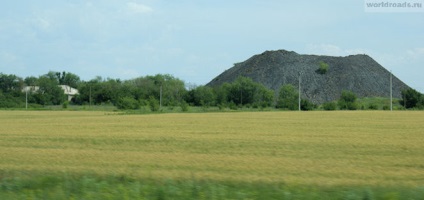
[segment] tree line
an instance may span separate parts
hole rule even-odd
[[[225,83],[218,87],[198,86],[187,87],[184,81],[167,74],[159,74],[152,76],[145,76],[127,80],[97,77],[88,81],[83,81],[78,75],[68,72],[57,72],[51,71],[46,74],[36,77],[32,76],[24,78],[11,74],[0,74],[0,108],[23,108],[27,100],[31,107],[40,107],[50,105],[65,105],[69,104],[80,105],[100,105],[104,104],[113,105],[120,109],[137,109],[143,106],[147,106],[153,111],[159,110],[161,106],[180,106],[184,111],[190,106],[227,108],[236,109],[243,107],[258,108],[274,107],[279,109],[294,110],[299,109],[299,98],[297,88],[290,84],[284,85],[277,91],[271,90],[247,77],[238,77],[234,82]],[[340,99],[336,102],[328,102],[322,105],[322,109],[329,110],[342,109],[353,110],[358,109],[355,93],[343,91]],[[400,103],[406,108],[424,108],[424,95],[411,88],[402,92],[402,99]],[[78,89],[79,93],[69,102],[63,91],[58,85],[66,85]],[[318,106],[305,99],[300,99],[301,110],[315,110]],[[22,90],[27,86],[37,86],[38,90],[31,91],[27,93]]]

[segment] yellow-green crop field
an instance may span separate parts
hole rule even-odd
[[[148,178],[153,179],[225,181],[245,182],[280,183],[295,185],[338,186],[387,186],[420,187],[424,186],[424,112],[402,111],[393,112],[385,111],[321,112],[251,112],[219,113],[180,113],[170,114],[124,115],[114,113],[79,111],[0,111],[0,170],[9,173],[35,173],[39,174],[60,173],[68,173],[108,175],[124,175],[138,179]]]

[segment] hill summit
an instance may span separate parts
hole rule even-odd
[[[275,51],[266,51],[262,54],[256,55],[241,63],[237,63],[231,68],[225,71],[212,80],[206,85],[212,87],[221,85],[226,82],[232,82],[240,76],[248,77],[265,86],[276,91],[283,85],[287,84],[291,84],[298,88],[299,76],[301,80],[301,97],[318,104],[339,99],[342,91],[346,90],[354,92],[359,97],[390,97],[390,72],[387,70],[368,55],[352,55],[343,57],[308,55],[302,55],[292,51],[280,50]],[[393,98],[401,98],[401,91],[410,87],[396,77],[392,75]],[[323,71],[319,70],[321,63],[328,66],[327,70]]]

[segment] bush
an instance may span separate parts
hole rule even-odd
[[[340,110],[355,110],[359,107],[358,106],[356,102],[357,97],[356,96],[353,92],[349,91],[342,91],[342,93],[341,97],[338,102]]]
[[[291,110],[297,110],[298,108],[298,93],[293,85],[289,84],[282,86],[279,91],[279,95],[277,101],[276,107],[279,108]]]
[[[189,104],[187,102],[183,101],[182,101],[180,105],[183,112],[187,112],[189,109]]]
[[[368,109],[373,110],[378,110],[378,106],[375,104],[370,104],[368,107]]]
[[[338,105],[334,102],[327,102],[323,104],[323,109],[326,110],[336,110],[337,106]]]
[[[328,69],[329,69],[329,65],[326,63],[322,61],[320,62],[319,63],[319,69],[316,71],[320,74],[324,74],[327,73]]]
[[[116,106],[119,109],[129,110],[132,109],[139,109],[140,107],[140,105],[138,101],[131,97],[122,97],[117,101]]]
[[[152,111],[154,112],[159,111],[160,107],[158,100],[151,96],[149,99],[149,106],[151,110]]]
[[[13,95],[5,94],[4,95],[0,89],[0,108],[21,108],[25,107],[25,98],[14,97]]]
[[[301,99],[301,110],[303,110],[307,111],[312,110],[316,108],[316,105],[309,101],[304,99]]]
[[[261,109],[264,109],[270,105],[266,102],[264,100],[261,104]]]
[[[412,108],[416,108],[421,109],[424,107],[424,95],[415,90],[411,88],[410,89],[404,90],[401,92],[402,96],[402,100],[400,102],[401,105],[408,109]]]
[[[65,109],[67,109],[69,104],[69,101],[64,101],[63,105],[62,103],[62,108]]]
[[[149,106],[149,101],[146,99],[140,99],[139,101],[139,105],[142,106]]]
[[[237,110],[238,109],[237,105],[233,102],[230,102],[229,104],[229,108],[232,110]]]

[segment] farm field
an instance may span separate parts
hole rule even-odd
[[[379,199],[401,199],[405,197],[418,199],[424,195],[424,112],[404,111],[391,112],[387,111],[281,112],[189,113],[134,115],[124,115],[117,113],[78,111],[0,111],[0,194],[12,198],[16,197],[41,199],[74,198],[89,199],[87,195],[92,194],[93,199],[99,198],[108,193],[113,196],[115,189],[109,189],[119,184],[123,192],[128,188],[140,188],[136,192],[116,193],[116,195],[128,194],[129,198],[141,195],[146,199],[164,199],[173,195],[203,199],[220,199],[224,198],[261,199],[258,193],[269,194],[270,186],[274,195],[295,195],[317,199],[307,195],[327,195],[343,199],[347,194],[362,200],[364,194]],[[94,193],[66,189],[66,179],[79,184],[88,180],[109,186],[108,190],[93,188]],[[196,194],[192,193],[193,185],[199,187]],[[351,193],[336,193],[347,188]],[[191,191],[189,196],[184,196],[186,189]],[[146,186],[132,184],[142,184],[144,179]],[[36,187],[30,184],[42,185]]]

